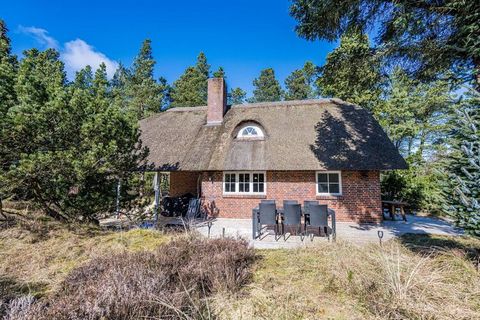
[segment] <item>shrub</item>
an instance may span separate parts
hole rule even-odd
[[[137,319],[142,317],[195,319],[209,317],[209,296],[226,290],[233,292],[249,281],[251,274],[250,268],[256,254],[246,241],[230,239],[217,239],[211,240],[196,237],[192,235],[174,240],[160,247],[154,252],[123,253],[92,260],[87,264],[72,271],[62,284],[61,289],[51,297],[39,301],[35,304],[24,304],[28,310],[16,307],[10,310],[10,319]]]

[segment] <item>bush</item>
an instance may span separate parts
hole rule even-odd
[[[234,292],[250,280],[251,266],[255,257],[254,250],[244,241],[229,239],[219,239],[211,240],[196,237],[192,235],[174,240],[162,246],[155,252],[124,253],[92,260],[87,264],[72,271],[62,284],[59,292],[34,304],[24,304],[28,310],[17,307],[10,310],[9,319],[115,319],[162,318],[209,318],[209,295],[225,291]]]

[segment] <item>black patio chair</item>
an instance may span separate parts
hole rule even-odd
[[[319,203],[318,201],[314,200],[305,200],[304,203],[304,208],[303,206],[304,213],[305,223],[308,223],[309,221],[310,214],[309,207],[311,205],[318,205]]]
[[[328,218],[328,205],[310,204],[309,209],[310,218],[308,224],[305,225],[305,231],[308,235],[308,227],[314,227],[318,228],[319,236],[322,232],[322,229],[327,236],[329,235]],[[314,233],[310,234],[311,241],[313,241]]]
[[[286,241],[286,237],[285,226],[289,227],[290,231],[294,226],[296,229],[296,233],[300,232],[301,239],[303,242],[303,239],[301,233],[301,205],[299,204],[287,203],[284,205],[282,224],[282,232],[284,237],[284,241]]]
[[[201,200],[196,198],[193,198],[189,200],[188,208],[187,211],[185,215],[185,221],[189,223],[200,217],[200,208]]]
[[[268,228],[270,226],[274,226],[275,239],[277,242],[278,229],[277,212],[275,203],[262,203],[262,201],[259,205],[259,210],[257,228],[257,232],[259,238],[261,235],[262,227],[265,226]]]

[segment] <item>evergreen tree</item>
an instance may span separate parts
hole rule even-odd
[[[221,67],[219,67],[218,70],[213,73],[213,77],[218,78],[224,78],[224,79],[226,78],[224,69]]]
[[[384,129],[401,153],[407,157],[419,152],[421,159],[431,154],[437,146],[443,145],[447,127],[448,109],[452,100],[449,83],[445,80],[440,80],[429,82],[421,82],[410,77],[404,69],[396,68],[390,76],[382,101],[373,110],[376,117]]]
[[[242,104],[245,102],[246,96],[246,92],[240,88],[238,87],[233,89],[232,89],[227,96],[228,103],[229,105]]]
[[[73,84],[67,86],[63,64],[59,59],[59,54],[55,50],[49,49],[43,52],[33,49],[25,52],[24,58],[21,62],[15,87],[19,103],[8,112],[9,138],[6,142],[9,152],[7,171],[2,175],[3,189],[25,199],[31,200],[45,210],[46,213],[56,218],[66,220],[95,220],[98,214],[111,210],[114,204],[116,180],[128,178],[147,154],[138,143],[139,134],[136,116],[110,103],[111,99],[109,84],[107,80],[105,66],[101,65],[93,77],[90,66],[78,72]]]
[[[311,62],[309,61],[305,63],[304,68],[295,70],[289,75],[285,81],[285,85],[287,89],[285,96],[285,100],[298,100],[311,99],[315,97],[314,89],[313,88],[314,78],[316,71],[316,66]]]
[[[207,101],[208,85],[208,80],[210,73],[210,67],[207,62],[205,55],[202,51],[197,58],[197,64],[193,67],[188,67],[178,80],[173,83],[173,87],[171,93],[171,107],[189,107],[206,105]]]
[[[473,93],[458,105],[453,108],[454,115],[453,119],[454,123],[454,127],[451,144],[453,149],[447,166],[448,182],[448,186],[445,190],[445,196],[447,200],[446,210],[467,233],[479,237],[480,235],[480,95],[477,93]]]
[[[275,77],[274,69],[270,68],[261,71],[259,78],[254,79],[253,84],[255,88],[253,92],[253,97],[249,102],[257,102],[278,101],[282,100],[283,95],[283,91],[278,81]]]
[[[10,108],[15,104],[16,98],[14,90],[14,86],[17,70],[17,62],[16,57],[12,55],[10,40],[7,35],[8,30],[3,20],[0,19],[0,117],[3,119],[9,108]]]
[[[342,36],[339,47],[327,55],[326,64],[320,68],[320,76],[317,82],[320,95],[328,97],[336,97],[351,103],[354,103],[371,110],[380,98],[382,79],[380,68],[380,62],[378,58],[370,47],[367,35],[355,32],[351,32]]]
[[[104,102],[108,103],[109,93],[109,83],[107,77],[106,67],[105,63],[102,62],[96,72],[95,75],[93,82],[93,92],[96,98],[101,99],[103,103]]]
[[[120,63],[112,78],[111,83],[111,87],[113,103],[124,110],[128,109],[129,101],[128,92],[127,92],[131,77],[130,71],[122,64]]]
[[[131,108],[137,112],[137,117],[141,119],[153,113],[158,112],[162,109],[163,95],[162,89],[155,80],[153,75],[155,62],[152,54],[151,41],[147,39],[143,43],[139,53],[134,61],[130,78],[129,76],[128,88],[129,104]]]
[[[433,77],[444,70],[455,67],[457,76],[465,76],[465,80],[474,78],[476,90],[480,91],[480,24],[479,20],[480,8],[478,1],[450,0],[443,1],[379,0],[347,0],[342,2],[327,0],[294,0],[291,9],[291,14],[298,22],[296,29],[298,34],[310,40],[319,39],[334,41],[347,32],[354,30],[362,30],[375,29],[378,33],[378,48],[382,48],[393,64],[398,65],[400,58],[405,66],[412,72],[421,77]]]
[[[171,100],[171,96],[172,88],[164,77],[160,77],[158,81],[159,86],[162,93],[162,111],[166,109],[170,106]]]
[[[201,51],[197,57],[196,67],[199,72],[208,79],[210,74],[210,66],[207,62],[207,60],[206,55],[202,52]]]
[[[443,199],[441,183],[443,176],[438,172],[442,165],[437,159],[441,158],[445,152],[445,137],[449,129],[448,122],[448,110],[452,99],[448,82],[443,80],[423,83],[410,77],[404,69],[397,68],[392,73],[382,99],[373,110],[376,117],[396,147],[406,160],[409,166],[408,170],[383,172],[382,177],[382,193],[387,200],[402,199],[410,204],[413,208],[425,210],[432,213],[439,213],[443,210],[442,205]]]
[[[11,151],[6,142],[10,139],[9,123],[7,117],[8,112],[16,104],[16,94],[14,88],[17,70],[17,62],[16,57],[11,54],[11,47],[10,40],[7,35],[8,30],[3,20],[0,19],[0,216],[2,213],[2,198],[7,194],[6,189],[7,185],[4,175],[12,159]]]

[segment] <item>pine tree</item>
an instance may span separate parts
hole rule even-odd
[[[63,64],[59,59],[59,53],[51,49],[41,52],[34,49],[24,52],[24,58],[20,64],[15,88],[19,103],[7,114],[9,126],[9,139],[5,141],[9,152],[7,171],[2,176],[2,189],[33,202],[44,209],[47,214],[58,219],[88,221],[95,220],[98,214],[109,211],[113,205],[115,196],[114,188],[117,179],[127,180],[145,157],[146,153],[139,144],[139,134],[137,116],[112,103],[105,65],[101,65],[93,77],[90,66],[76,73],[75,81],[67,86]],[[128,199],[126,194],[122,199]]]
[[[128,88],[129,104],[131,108],[137,112],[137,117],[141,119],[153,113],[158,112],[162,109],[163,95],[161,88],[155,80],[153,75],[155,62],[152,53],[151,41],[147,38],[143,43],[139,53],[134,61],[130,78],[129,76]]]
[[[375,30],[377,34],[378,49],[381,49],[394,65],[401,65],[408,68],[409,73],[415,74],[417,78],[422,80],[435,78],[438,73],[455,67],[454,75],[463,80],[473,80],[475,89],[480,92],[480,56],[479,43],[480,25],[479,21],[480,11],[479,1],[452,0],[444,1],[378,0],[346,0],[342,1],[322,0],[292,0],[291,15],[299,22],[295,29],[299,35],[309,40],[322,39],[332,42],[351,30]]]
[[[189,107],[206,105],[207,102],[208,80],[210,73],[210,67],[203,52],[201,52],[197,58],[197,64],[193,67],[188,67],[182,75],[173,84],[171,95],[171,107]]]
[[[453,217],[459,226],[465,229],[466,233],[480,237],[480,95],[477,93],[472,93],[469,97],[460,103],[460,106],[454,108],[454,129],[451,143],[453,151],[449,162],[447,166],[448,182],[448,186],[445,190],[445,194],[447,201],[446,211]]]
[[[108,102],[107,98],[109,98],[109,83],[107,77],[106,67],[105,63],[102,62],[99,66],[99,67],[96,71],[95,76],[93,80],[93,92],[96,98],[101,99]]]
[[[313,88],[314,78],[316,71],[316,66],[311,62],[309,61],[305,63],[304,68],[295,70],[289,75],[285,81],[285,85],[287,89],[285,96],[285,100],[298,100],[311,99],[315,97],[314,89]]]
[[[5,173],[12,161],[12,151],[7,142],[10,138],[9,121],[7,117],[8,112],[16,103],[16,94],[14,88],[17,70],[17,58],[11,54],[11,44],[7,34],[8,30],[3,20],[0,19],[0,216],[2,213],[2,198],[10,192],[7,192],[8,183],[5,180]]]
[[[257,102],[278,101],[282,100],[283,95],[283,91],[278,81],[275,77],[274,69],[270,68],[261,71],[259,78],[254,79],[253,84],[255,88],[253,92],[253,97],[249,102]]]
[[[224,78],[224,79],[226,78],[224,69],[221,67],[219,67],[217,71],[213,72],[213,77],[218,78]]]
[[[112,103],[124,110],[126,110],[129,108],[128,87],[130,82],[131,76],[130,70],[126,68],[123,64],[120,63],[111,80],[111,85]]]
[[[0,116],[2,119],[9,109],[15,104],[16,100],[14,85],[16,77],[17,67],[17,62],[16,57],[12,55],[10,40],[7,35],[8,30],[4,21],[0,19]]]
[[[370,47],[368,36],[364,34],[356,32],[352,32],[344,35],[341,39],[339,47],[327,55],[326,64],[320,68],[320,76],[317,82],[320,95],[327,97],[334,97],[342,99],[348,102],[357,104],[371,111],[380,98],[381,90],[382,78],[380,70],[380,62],[378,58]]]
[[[246,92],[240,88],[238,87],[233,89],[227,94],[228,104],[233,105],[237,104],[241,104],[245,102],[246,96]]]

